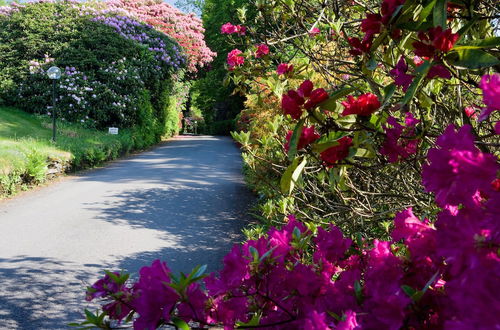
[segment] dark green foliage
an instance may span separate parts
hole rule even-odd
[[[209,132],[212,135],[222,135],[229,136],[231,131],[235,131],[236,128],[235,123],[235,119],[227,119],[229,120],[216,121],[211,124]]]

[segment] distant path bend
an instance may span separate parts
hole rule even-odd
[[[127,159],[114,162],[105,168],[92,171],[60,182],[0,204],[0,329],[67,329],[66,324],[79,319],[86,304],[84,300],[85,287],[103,273],[103,269],[114,270],[124,269],[135,274],[143,266],[158,258],[165,260],[174,272],[189,272],[196,264],[208,264],[208,271],[219,270],[223,256],[230,250],[233,243],[241,239],[240,232],[249,219],[246,213],[252,198],[244,184],[241,172],[241,159],[239,151],[230,138],[222,137],[199,136],[179,136],[152,150]]]

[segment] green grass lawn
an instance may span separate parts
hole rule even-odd
[[[52,131],[52,124],[50,118],[32,115],[14,108],[0,107],[0,195],[6,195],[14,193],[17,188],[44,181],[48,165],[55,162],[63,164],[69,164],[73,170],[91,167],[124,154],[135,148],[134,138],[129,130],[122,130],[119,135],[110,135],[102,131],[81,128],[77,125],[57,122],[57,143],[51,143]]]

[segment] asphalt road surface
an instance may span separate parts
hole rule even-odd
[[[188,272],[197,264],[208,264],[208,272],[220,269],[222,259],[234,242],[241,240],[241,228],[250,220],[246,213],[252,200],[251,194],[245,187],[241,173],[241,158],[238,149],[229,138],[204,136],[181,136],[145,153],[115,162],[102,169],[93,170],[79,176],[67,178],[48,186],[0,203],[0,329],[67,329],[69,322],[81,320],[84,307],[95,308],[84,301],[85,288],[103,274],[103,270],[124,270],[137,274],[140,268],[158,258],[165,260],[174,272]]]

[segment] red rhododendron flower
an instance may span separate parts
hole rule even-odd
[[[364,39],[363,37],[363,41],[372,40],[375,34],[376,34],[380,33],[382,26],[382,20],[381,22],[382,17],[378,14],[367,14],[366,18],[362,20],[361,26],[361,30],[366,33]]]
[[[301,116],[303,111],[300,104],[297,102],[296,98],[291,97],[289,94],[295,91],[291,91],[287,94],[283,94],[282,99],[282,104],[281,102],[282,109],[285,115],[289,115],[294,119],[298,120]]]
[[[315,131],[315,127],[314,125],[312,126],[303,128],[298,142],[297,149],[298,150],[302,149],[315,141],[320,138],[320,135]],[[287,153],[289,150],[289,145],[291,138],[293,134],[293,131],[289,130],[287,134],[286,138],[285,149]]]
[[[381,5],[381,10],[380,10],[382,17],[382,23],[386,25],[388,24],[393,15],[397,8],[398,7],[404,4],[405,0],[384,0]]]
[[[238,49],[235,49],[228,53],[227,60],[227,62],[229,66],[229,70],[233,70],[235,66],[240,66],[243,64],[244,64],[245,59],[244,58],[241,54],[242,54],[242,51]]]
[[[265,44],[261,44],[257,46],[257,50],[255,56],[256,58],[260,58],[264,56],[269,54],[270,51],[268,46]]]
[[[390,74],[395,78],[395,84],[402,87],[403,91],[406,91],[411,84],[414,78],[414,76],[406,73],[408,70],[408,66],[405,61],[405,57],[401,56],[399,61],[394,69],[390,70]]]
[[[305,80],[299,87],[297,90],[297,93],[302,97],[309,97],[314,87],[312,82],[309,80]]]
[[[344,101],[341,103],[345,108],[341,115],[344,116],[354,114],[361,116],[369,116],[378,109],[381,105],[379,100],[377,96],[371,93],[361,94],[356,100],[352,95],[348,95],[347,101]]]
[[[417,56],[426,57],[433,57],[436,51],[447,52],[451,50],[456,42],[458,41],[459,35],[455,33],[452,33],[451,29],[444,30],[439,26],[428,30],[427,34],[422,32],[417,33],[420,40],[413,43],[414,51]]]
[[[365,40],[361,41],[359,38],[353,37],[352,38],[348,38],[348,41],[352,48],[349,52],[351,55],[356,56],[369,52],[370,49],[372,45],[372,40]]]
[[[479,121],[483,121],[487,119],[493,111],[497,111],[500,110],[500,73],[495,73],[492,75],[484,75],[481,80],[479,85],[483,92],[483,103],[487,106],[481,113],[479,117]]]
[[[340,144],[335,146],[331,147],[320,153],[320,157],[324,162],[327,166],[331,167],[335,165],[339,161],[345,159],[349,154],[349,149],[352,144],[352,138],[346,136],[336,141]]]
[[[312,91],[309,97],[309,100],[305,103],[304,107],[309,110],[315,107],[319,104],[325,101],[329,98],[329,94],[322,88],[319,88]]]
[[[277,70],[277,74],[280,75],[281,75],[293,72],[294,66],[286,63],[282,63],[278,65]]]

